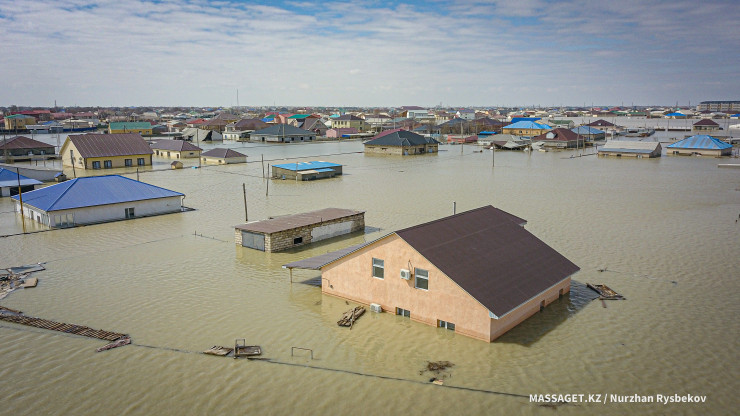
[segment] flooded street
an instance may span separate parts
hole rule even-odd
[[[9,198],[0,198],[0,236],[0,268],[45,262],[37,288],[12,292],[0,304],[39,317],[130,334],[134,344],[96,354],[103,341],[0,322],[0,379],[7,381],[1,415],[78,414],[351,414],[494,414],[553,414],[553,410],[528,401],[535,394],[707,395],[705,404],[575,404],[558,406],[557,414],[733,414],[740,385],[740,306],[737,302],[740,246],[740,169],[717,169],[717,163],[737,163],[737,159],[665,156],[655,159],[573,157],[582,151],[542,152],[493,152],[474,146],[440,146],[440,153],[413,157],[365,156],[360,141],[281,145],[247,143],[202,144],[204,150],[228,146],[248,155],[248,164],[195,168],[198,160],[183,160],[185,170],[167,169],[172,160],[155,157],[155,166],[139,172],[141,181],[186,194],[184,205],[195,211],[90,226],[26,234]],[[527,220],[527,229],[580,267],[569,294],[490,344],[389,314],[366,313],[350,330],[335,323],[349,307],[344,300],[322,295],[313,271],[295,271],[292,285],[283,264],[375,239],[395,230],[450,215],[454,200],[459,212],[490,204]],[[234,245],[234,226],[245,222],[242,183],[246,184],[249,220],[332,207],[365,210],[366,233],[337,238],[292,251],[269,254]],[[318,160],[344,164],[342,177],[311,182],[269,181],[262,178],[262,154],[266,164]],[[235,360],[199,354],[214,345],[231,346],[237,337],[262,346],[264,361]],[[430,373],[421,373],[428,361],[452,361],[444,387],[429,383]],[[628,299],[601,304],[585,282],[606,284]],[[129,168],[76,174],[120,173],[135,180],[137,172]],[[291,355],[291,346],[313,349],[314,360],[303,350]],[[28,231],[44,231],[45,227],[27,223]]]

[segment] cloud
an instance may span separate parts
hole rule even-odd
[[[613,2],[528,0],[516,2],[481,1],[437,2],[254,2],[190,0],[136,1],[76,0],[61,2],[46,0],[0,0],[1,78],[7,80],[0,105],[49,105],[56,99],[59,103],[87,105],[231,105],[238,88],[241,104],[326,105],[431,105],[442,102],[460,106],[559,102],[564,104],[637,102],[653,103],[711,99],[737,99],[726,92],[740,91],[740,58],[732,52],[740,42],[739,11],[731,2],[711,2],[698,5],[691,1],[647,2],[632,0]],[[723,79],[719,85],[705,81]],[[11,47],[23,52],[8,53]]]

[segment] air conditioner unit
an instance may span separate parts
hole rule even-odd
[[[382,313],[382,309],[381,305],[376,303],[372,303],[371,305],[370,303],[370,310],[373,312],[378,313]]]
[[[400,277],[405,280],[410,280],[411,276],[411,272],[409,270],[405,269],[401,269],[400,272]]]

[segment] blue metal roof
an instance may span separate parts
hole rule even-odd
[[[512,125],[514,123],[516,123],[522,121],[530,121],[535,122],[542,119],[539,117],[513,117],[511,120]]]
[[[479,137],[481,135],[493,135],[498,133],[494,131],[482,131],[478,133]]]
[[[503,127],[505,129],[543,129],[548,130],[553,129],[549,125],[537,123],[532,121],[519,121]]]
[[[667,146],[669,148],[703,149],[704,150],[720,150],[730,148],[732,147],[732,145],[709,135],[694,135]]]
[[[47,212],[85,207],[154,199],[177,196],[183,196],[184,194],[141,182],[118,175],[82,177],[29,192],[23,194],[24,203]],[[17,201],[17,196],[11,197]]]
[[[19,177],[21,186],[36,185],[43,183],[35,179],[29,178],[7,169],[0,168],[0,187],[18,187]]]
[[[582,126],[575,128],[571,129],[574,133],[586,135],[605,134],[605,132],[595,128],[587,126]]]
[[[666,114],[666,116],[675,117],[686,117],[686,115],[682,113],[678,112],[674,112],[672,113]]]
[[[312,161],[310,162],[288,163],[284,164],[274,165],[272,166],[293,171],[312,170],[316,170],[324,168],[340,167],[342,165],[334,163],[319,161]]]

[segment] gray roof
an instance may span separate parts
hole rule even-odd
[[[297,214],[278,217],[265,220],[248,223],[236,226],[235,228],[246,231],[267,234],[288,230],[296,228],[328,221],[363,213],[365,211],[357,211],[349,209],[331,208],[326,208],[320,210]]]
[[[351,120],[363,120],[363,119],[357,116],[350,114],[345,114],[343,115],[342,115],[333,119],[334,120],[344,120],[342,121]]]
[[[598,149],[601,152],[612,152],[635,153],[651,153],[660,148],[661,144],[658,142],[636,141],[608,140],[603,146]]]
[[[151,143],[151,148],[160,150],[183,151],[202,151],[202,149],[190,143],[183,140],[178,140],[162,139],[155,142]]]
[[[95,134],[73,135],[68,136],[68,140],[75,146],[78,151],[80,156],[84,158],[96,157],[152,154],[153,151],[139,133],[121,133],[119,134]]]
[[[206,157],[226,158],[239,157],[247,157],[243,154],[231,149],[221,148],[216,148],[202,153],[201,156]]]
[[[439,143],[435,140],[406,130],[398,130],[388,134],[381,133],[373,139],[365,142],[366,146],[413,146],[428,144],[434,144]]]
[[[278,124],[259,130],[255,131],[250,135],[255,136],[264,135],[275,136],[300,136],[315,135],[315,133],[311,131],[303,129],[287,124]]]

